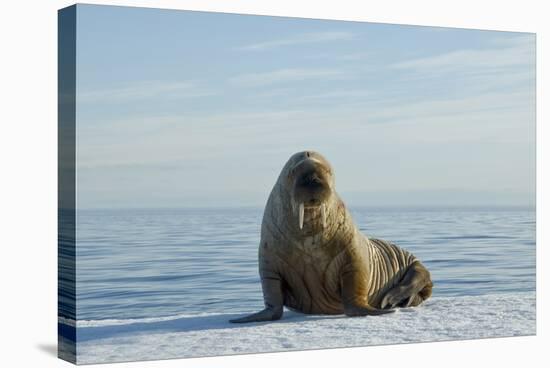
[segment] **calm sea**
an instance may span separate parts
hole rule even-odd
[[[182,209],[82,210],[78,212],[77,225],[76,273],[77,313],[78,320],[118,319],[156,317],[206,312],[225,313],[258,310],[263,304],[257,266],[257,252],[262,214],[262,208],[244,209]],[[391,241],[409,250],[419,257],[431,272],[434,283],[434,296],[475,295],[535,290],[535,211],[531,209],[396,209],[351,208],[355,221],[364,233]]]

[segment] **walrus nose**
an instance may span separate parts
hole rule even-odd
[[[304,174],[300,179],[299,183],[303,186],[308,187],[317,187],[322,185],[323,181],[319,174],[317,172],[313,171],[314,172],[309,172]]]

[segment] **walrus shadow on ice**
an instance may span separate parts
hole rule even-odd
[[[319,152],[305,151],[294,154],[284,166],[271,192],[264,211],[259,250],[259,269],[264,299],[265,309],[257,313],[229,321],[235,323],[268,321],[281,319],[284,306],[295,311],[308,314],[344,314],[348,316],[378,315],[393,312],[396,307],[417,306],[432,295],[432,283],[429,272],[414,255],[387,241],[367,237],[360,233],[349,212],[335,190],[334,173],[329,163]]]

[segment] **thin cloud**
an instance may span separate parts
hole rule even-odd
[[[304,58],[312,60],[347,61],[367,61],[377,56],[376,53],[370,51],[368,52],[362,52],[344,53],[344,54],[332,52],[312,54],[305,55]]]
[[[309,95],[304,95],[299,97],[298,99],[307,101],[310,100],[316,100],[328,99],[333,101],[336,99],[342,99],[346,100],[351,99],[358,99],[369,98],[376,95],[374,91],[366,90],[360,89],[362,90],[339,90],[320,93]]]
[[[535,57],[534,37],[521,36],[504,40],[495,40],[494,44],[501,47],[497,47],[480,49],[463,49],[428,57],[413,59],[395,63],[390,65],[391,68],[400,69],[409,69],[419,71],[428,71],[432,72],[436,71],[451,72],[468,68],[481,68],[492,69],[499,68],[534,65]]]
[[[229,79],[229,83],[234,85],[246,87],[252,87],[300,81],[315,79],[341,79],[346,77],[346,73],[340,70],[330,69],[312,69],[289,68],[260,73],[250,73],[238,75]]]
[[[356,36],[353,33],[341,31],[335,31],[331,32],[321,32],[300,34],[290,38],[280,39],[251,44],[239,47],[240,50],[259,51],[271,49],[286,46],[290,46],[303,44],[316,43],[350,40]]]
[[[77,93],[77,100],[82,103],[113,102],[119,102],[150,99],[154,97],[173,98],[190,98],[214,95],[215,93],[206,89],[197,87],[193,82],[173,82],[151,81],[146,81],[116,88],[87,91]]]

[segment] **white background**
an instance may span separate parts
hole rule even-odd
[[[0,244],[1,248],[0,331],[0,367],[22,366],[31,367],[70,366],[55,357],[57,312],[57,188],[57,132],[56,128],[57,76],[57,9],[73,4],[68,1],[49,0],[45,1],[3,1],[0,6],[0,174]],[[433,367],[496,366],[505,367],[542,366],[549,358],[543,347],[543,340],[549,338],[548,315],[548,283],[541,282],[548,274],[543,265],[548,265],[548,251],[544,249],[548,242],[548,197],[541,189],[549,186],[548,173],[542,166],[548,166],[549,128],[542,123],[548,122],[550,33],[543,1],[430,1],[424,0],[380,1],[289,1],[283,0],[245,1],[228,0],[224,1],[203,0],[199,1],[87,1],[87,3],[127,5],[332,19],[367,21],[537,32],[537,287],[538,335],[534,337],[511,338],[285,353],[117,364],[116,367],[208,367],[212,366],[247,367],[281,367],[298,365],[332,367],[350,363],[368,367],[383,366]]]

